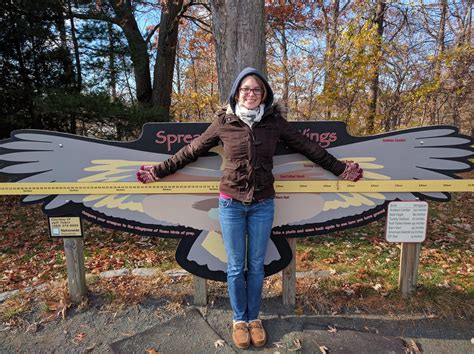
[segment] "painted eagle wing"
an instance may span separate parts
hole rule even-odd
[[[112,143],[100,140],[75,136],[70,134],[39,131],[20,131],[12,134],[12,138],[0,144],[1,151],[0,160],[4,164],[0,170],[4,174],[14,175],[16,181],[27,182],[129,182],[136,181],[136,171],[142,164],[153,164],[167,159],[169,155],[128,148],[125,143]],[[88,208],[108,216],[139,222],[143,224],[177,224],[174,221],[144,212],[144,205],[150,196],[139,194],[135,195],[33,195],[27,196],[22,200],[27,203],[44,202],[44,208],[47,212],[64,206],[69,203],[82,204]],[[173,176],[168,176],[169,180],[217,179],[220,174],[219,167],[221,163],[219,156],[203,157],[199,166],[188,165]],[[177,200],[182,196],[175,196]]]
[[[456,128],[444,127],[432,127],[434,128],[412,129],[369,137],[356,142],[327,149],[330,153],[342,160],[352,160],[358,162],[364,170],[364,180],[409,180],[418,179],[435,180],[456,178],[454,173],[471,170],[468,158],[474,154],[469,146],[471,142],[468,137],[458,135]],[[338,220],[363,214],[372,210],[380,209],[388,200],[413,200],[417,198],[425,199],[448,200],[449,196],[445,193],[391,193],[317,193],[293,194],[286,199],[276,200],[282,205],[277,209],[285,211],[276,215],[275,226],[284,225],[315,224]],[[297,154],[277,156],[274,160],[275,166],[274,170],[275,178],[283,180],[286,178],[332,180],[339,178]],[[290,212],[283,204],[299,199],[299,205],[311,205],[314,207],[302,208],[297,212]]]

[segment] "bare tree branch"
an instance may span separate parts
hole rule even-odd
[[[160,23],[158,23],[147,36],[145,40],[145,43],[148,45],[150,41],[154,34],[160,26]]]
[[[203,21],[195,17],[186,15],[183,15],[182,18],[185,18],[189,20],[195,24],[198,27],[204,31],[208,33],[212,33],[212,31],[210,29],[210,25]],[[206,28],[201,25],[203,25],[209,28]]]
[[[106,15],[103,13],[93,13],[90,12],[86,13],[72,13],[72,17],[74,18],[86,20],[94,20],[107,22],[119,25],[119,21],[116,17],[112,18],[110,16]]]

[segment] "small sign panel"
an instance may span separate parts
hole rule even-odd
[[[396,242],[419,243],[425,240],[426,236],[428,213],[428,203],[424,201],[395,201],[389,203],[387,212],[386,235],[386,240],[389,242]]]
[[[49,221],[50,237],[83,237],[82,230],[82,222],[80,217],[64,216],[59,217],[49,217]]]

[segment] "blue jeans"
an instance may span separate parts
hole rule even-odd
[[[235,321],[251,321],[258,318],[264,277],[264,261],[268,242],[271,232],[274,215],[274,199],[270,198],[247,205],[233,199],[219,198],[219,216],[224,244],[227,256],[227,277],[229,297]]]

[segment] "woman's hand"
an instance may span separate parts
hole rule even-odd
[[[136,174],[137,178],[137,180],[143,183],[150,183],[159,180],[159,179],[155,174],[153,165],[142,165]]]
[[[363,170],[359,167],[358,163],[356,163],[352,161],[345,161],[346,167],[344,171],[339,177],[343,178],[342,179],[351,181],[355,182],[362,178],[363,176]]]

